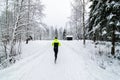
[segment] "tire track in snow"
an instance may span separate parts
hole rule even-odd
[[[71,77],[68,80],[81,80],[81,79],[88,80],[89,79],[89,80],[95,80],[95,77],[92,76],[91,78],[91,74],[86,71],[86,65],[82,57],[79,57],[78,52],[74,51],[72,47],[68,45],[67,44],[63,45],[66,46],[63,48],[68,47],[68,49],[66,50],[66,52],[71,52],[73,56],[74,62],[72,63],[72,65],[69,65],[69,69],[66,71],[67,73],[66,73],[69,76],[71,75]],[[70,69],[73,69],[74,68],[74,70],[70,71]],[[73,63],[76,62],[75,64]],[[98,78],[97,80],[99,80]],[[69,47],[68,46],[69,46]],[[73,54],[74,54],[74,55]],[[71,58],[72,58],[72,57]],[[74,65],[73,65],[74,64]]]
[[[24,73],[22,73],[22,76],[20,76],[19,80],[27,80],[23,78],[26,78],[31,73],[32,70],[35,69],[36,65],[38,65],[42,60],[47,53],[46,53],[47,52],[46,49],[42,50],[42,52],[36,51],[36,53],[37,55],[31,58],[32,59],[32,62],[30,62],[30,64],[27,65],[33,65],[26,71]],[[50,48],[50,46],[48,46],[48,44],[45,46],[47,48],[49,49]],[[42,54],[38,54],[38,53],[42,53]],[[27,68],[28,66],[26,67]],[[31,64],[31,63],[33,63]],[[47,47],[46,46],[47,46]],[[34,59],[34,60],[33,60]],[[41,61],[40,61],[41,60]]]

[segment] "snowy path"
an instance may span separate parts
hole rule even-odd
[[[59,49],[58,60],[57,59],[57,64],[54,64],[54,55],[51,44],[51,41],[47,41],[39,43],[34,43],[34,42],[30,44],[29,49],[26,49],[25,53],[29,53],[32,55],[28,57],[27,57],[21,61],[11,67],[0,72],[0,80],[120,80],[118,76],[112,73],[110,73],[100,68],[91,61],[89,57],[88,57],[85,55],[90,53],[84,48],[83,47],[81,43],[80,45],[82,46],[78,46],[77,42],[68,42],[62,41],[62,45]],[[32,50],[31,49],[34,47],[34,50]],[[41,43],[45,45],[40,45]],[[32,51],[31,53],[29,52],[30,50]],[[24,47],[28,47],[28,44],[27,46]]]

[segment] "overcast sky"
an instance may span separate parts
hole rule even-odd
[[[46,14],[46,18],[45,16],[44,21],[48,26],[53,26],[64,27],[66,22],[68,21],[68,17],[69,17],[71,13],[71,9],[70,2],[71,4],[70,0],[42,0],[43,4],[45,5],[45,9],[44,13]]]
[[[45,7],[44,12],[46,16],[45,17],[43,21],[44,22],[49,26],[51,26],[64,27],[66,22],[70,21],[69,20],[68,17],[70,17],[71,13],[71,1],[74,1],[72,0],[41,0],[43,4],[44,6],[45,4]],[[0,0],[0,1],[4,1],[5,0]]]

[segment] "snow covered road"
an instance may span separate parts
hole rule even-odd
[[[23,53],[22,55],[23,59],[12,66],[6,69],[0,71],[0,80],[120,80],[120,76],[117,75],[113,73],[111,73],[101,68],[94,63],[91,59],[89,55],[89,50],[86,49],[82,44],[82,42],[76,41],[71,41],[69,42],[65,41],[61,41],[62,45],[63,46],[59,47],[59,51],[58,55],[57,64],[54,64],[54,54],[53,49],[51,45],[51,41],[34,41],[27,44],[29,45],[23,44]]]

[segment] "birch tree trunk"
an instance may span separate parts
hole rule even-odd
[[[7,25],[5,25],[7,29],[7,33],[8,34],[4,35],[4,38],[10,37],[9,36],[9,32],[8,21],[8,0],[6,0],[6,20],[5,24]],[[7,49],[7,38],[4,42],[4,48],[6,60],[8,58]],[[6,36],[7,37],[5,37],[5,36]]]
[[[26,29],[26,37],[28,38],[29,37],[29,33],[30,21],[30,5],[31,1],[29,0],[28,1],[28,19]]]
[[[10,48],[11,46],[10,51],[10,55],[15,55],[13,54],[15,43],[15,39],[17,31],[17,28],[19,24],[20,16],[21,14],[20,13],[23,6],[23,1],[25,0],[21,0],[20,5],[18,8],[18,12],[17,12],[15,24],[13,30],[12,34],[12,38],[10,42]]]
[[[85,46],[85,1],[83,0],[83,43]]]

